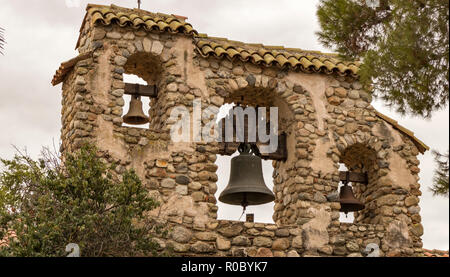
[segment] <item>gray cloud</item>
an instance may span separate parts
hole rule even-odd
[[[6,29],[7,44],[4,56],[0,56],[0,123],[2,127],[0,138],[0,157],[9,158],[14,154],[11,144],[26,147],[33,156],[37,155],[42,145],[52,145],[52,139],[59,141],[61,86],[52,87],[49,82],[60,63],[71,58],[77,54],[74,49],[87,1],[81,0],[81,6],[77,8],[67,8],[64,0],[16,0],[2,2],[0,10],[0,25]],[[243,1],[235,0],[224,1],[180,0],[143,0],[142,8],[150,11],[187,16],[189,21],[199,32],[240,41],[324,51],[330,51],[319,44],[314,33],[319,30],[315,13],[318,0],[309,1],[287,0],[278,1],[262,0]],[[423,195],[421,199],[422,216],[425,233],[423,238],[425,248],[449,249],[449,198],[433,197],[427,188],[431,187],[434,165],[430,151],[419,157],[421,170],[420,175]],[[399,123],[415,132],[416,136],[433,148],[442,151],[448,150],[449,132],[449,108],[434,114],[432,120],[417,118],[403,117],[385,107],[382,102],[375,101],[374,106],[381,112],[399,121]],[[218,157],[219,170],[218,195],[228,182],[229,174],[229,157]],[[273,204],[268,204],[263,207],[249,208],[249,212],[253,212],[257,221],[271,222]],[[237,220],[242,211],[239,207],[233,207],[219,203],[219,217]],[[111,3],[132,8],[137,7],[136,0],[119,1],[93,0],[89,3],[110,5]],[[264,174],[267,185],[272,186],[271,163],[264,163]]]

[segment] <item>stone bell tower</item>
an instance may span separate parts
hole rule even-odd
[[[419,163],[417,155],[429,149],[412,132],[401,126],[394,120],[378,112],[370,104],[373,97],[358,82],[358,62],[340,61],[336,55],[298,49],[245,43],[199,34],[184,17],[113,6],[88,5],[77,44],[78,56],[61,64],[52,81],[53,86],[62,83],[62,151],[74,151],[86,140],[95,143],[108,161],[119,163],[118,174],[125,168],[133,167],[154,197],[158,198],[162,205],[152,215],[166,222],[171,231],[169,237],[157,239],[162,249],[170,245],[179,255],[232,256],[363,256],[368,243],[375,244],[381,256],[416,256],[422,254],[420,206]],[[244,106],[277,107],[279,131],[284,137],[281,156],[266,156],[273,161],[274,171],[273,177],[275,201],[273,216],[274,224],[217,220],[217,167],[215,163],[217,155],[228,155],[236,151],[236,145],[216,142],[174,142],[169,133],[175,123],[169,115],[178,106],[183,106],[192,115],[194,99],[204,107],[215,107],[214,112],[225,103],[239,103]],[[141,98],[149,97],[150,105],[143,108],[149,119],[149,128],[137,128],[124,125],[124,95],[139,94]],[[341,180],[351,183],[355,198],[365,206],[356,212],[354,223],[339,222],[341,204],[338,192]],[[123,74],[134,74],[146,81],[147,85],[126,84]],[[215,117],[202,117],[200,122],[204,125],[214,121]],[[344,163],[350,174],[339,172],[339,165]]]

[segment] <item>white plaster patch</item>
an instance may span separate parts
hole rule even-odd
[[[194,87],[200,89],[203,97],[201,98],[207,99],[207,92],[206,77],[204,71],[201,71],[199,66],[194,66],[193,60],[194,46],[191,39],[182,37],[181,37],[176,40],[175,46],[171,49],[176,52],[177,62],[177,67],[184,68],[182,72],[182,78],[186,80],[186,82],[189,86]]]
[[[393,187],[399,187],[405,189],[409,191],[410,189],[410,184],[415,184],[416,182],[414,177],[408,167],[407,163],[401,156],[394,152],[391,152],[389,159],[389,168],[390,170],[387,176],[391,178],[393,182]]]
[[[94,80],[87,85],[88,89],[90,90],[93,97],[94,102],[98,105],[102,105],[106,108],[109,102],[108,95],[110,88],[111,90],[112,77],[111,73],[112,67],[109,62],[112,52],[114,51],[110,48],[105,51],[105,53],[98,58],[98,62],[97,69]]]
[[[396,249],[401,248],[407,246],[411,243],[408,230],[408,226],[405,222],[396,220],[396,221],[391,222],[387,228],[385,243],[391,248]]]
[[[334,163],[331,158],[327,157],[327,151],[332,147],[334,143],[327,138],[328,139],[318,139],[316,142],[316,146],[314,149],[313,158],[310,165],[312,169],[316,172],[320,171],[325,174],[331,173],[335,172]]]
[[[316,209],[312,207],[308,209],[308,213],[312,213],[313,217],[311,220],[303,225],[303,229],[304,247],[308,250],[316,250],[321,248],[329,243],[329,235],[327,229],[331,221],[331,217],[330,213],[323,208]]]

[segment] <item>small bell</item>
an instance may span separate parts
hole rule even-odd
[[[345,213],[347,215],[348,212],[352,212],[357,211],[364,209],[364,204],[363,204],[357,199],[356,199],[354,195],[351,187],[346,183],[340,189],[340,201],[341,207],[340,211]]]
[[[145,124],[149,122],[149,118],[145,115],[142,109],[142,101],[140,100],[140,96],[136,95],[132,95],[131,99],[128,113],[124,116],[123,117],[123,121],[128,124],[137,125]]]
[[[222,192],[219,197],[219,201],[233,205],[239,205],[245,208],[249,205],[258,205],[268,203],[274,201],[275,197],[272,191],[265,184],[262,172],[262,163],[261,158],[255,155],[250,144],[241,143],[238,148],[240,155],[231,159],[231,169],[229,182],[226,188]]]

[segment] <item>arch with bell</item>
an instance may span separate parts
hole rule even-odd
[[[377,208],[376,201],[379,196],[383,195],[383,191],[381,179],[379,172],[381,167],[387,167],[386,159],[382,159],[375,149],[375,145],[378,141],[376,137],[366,134],[365,140],[352,135],[348,139],[349,143],[345,146],[341,144],[337,147],[340,153],[340,161],[348,170],[339,172],[339,177],[341,184],[339,191],[339,200],[341,207],[340,211],[346,215],[350,212],[354,212],[354,223],[378,224],[380,220],[381,216]]]
[[[160,86],[161,74],[163,70],[160,58],[149,53],[141,52],[136,52],[130,56],[124,66],[125,74],[129,74],[134,75],[144,80],[148,84],[146,85],[135,83],[124,83],[124,94],[132,96],[131,97],[128,110],[122,117],[124,123],[137,126],[149,123],[154,118],[158,118],[150,107],[157,106],[158,96],[158,91]],[[144,110],[142,98],[149,98],[149,108],[147,116]],[[150,124],[148,128],[152,128],[154,124]]]
[[[264,106],[267,113],[264,122],[257,116],[255,124],[266,124],[266,134],[276,131],[277,147],[275,151],[267,153],[261,152],[262,146],[267,146],[268,142],[259,141],[258,126],[249,126],[248,116],[244,119],[244,137],[243,141],[239,141],[236,135],[236,130],[239,127],[234,117],[233,124],[233,141],[229,142],[225,141],[225,126],[226,117],[219,122],[219,126],[222,136],[221,142],[218,143],[218,154],[230,156],[238,151],[239,154],[231,159],[230,173],[227,185],[219,194],[218,200],[223,203],[240,206],[243,207],[243,213],[247,206],[255,205],[260,205],[272,202],[282,201],[275,195],[278,190],[276,177],[282,174],[285,175],[286,163],[294,159],[288,152],[289,142],[291,147],[295,147],[294,129],[294,114],[286,101],[277,95],[273,89],[261,87],[253,87],[249,86],[245,88],[233,91],[224,97],[224,104],[234,104],[233,108],[240,107],[244,109],[248,107],[257,109]],[[274,170],[272,176],[274,191],[270,190],[264,180],[263,173],[262,160],[270,160]],[[270,107],[274,107],[278,108],[278,130],[271,130],[270,125]],[[249,140],[249,128],[256,128],[256,141]],[[228,115],[233,116],[232,109]],[[254,216],[250,214],[251,219]]]

